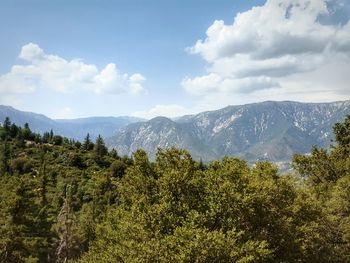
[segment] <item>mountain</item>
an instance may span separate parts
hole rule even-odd
[[[0,123],[8,116],[12,122],[19,126],[23,127],[25,123],[28,123],[33,131],[40,133],[43,133],[49,131],[52,129],[58,134],[62,134],[62,130],[55,121],[49,118],[44,115],[30,112],[21,111],[9,106],[0,105]]]
[[[195,157],[199,158],[203,155],[215,158],[214,154],[212,155],[209,147],[201,141],[195,133],[191,123],[178,123],[166,117],[157,117],[145,122],[133,123],[120,130],[115,136],[106,139],[106,144],[111,148],[116,148],[120,154],[124,155],[125,154],[129,155],[137,149],[144,149],[153,158],[158,147],[159,148],[168,148],[172,146],[175,146],[189,150],[193,155]]]
[[[327,103],[305,103],[286,101],[280,102],[269,101],[238,106],[229,106],[220,110],[205,112],[195,115],[184,116],[173,120],[163,117],[158,117],[145,122],[131,124],[118,131],[115,136],[106,139],[109,148],[116,148],[119,154],[130,154],[140,148],[145,149],[153,159],[158,147],[165,148],[175,146],[188,149],[194,157],[202,159],[206,161],[220,158],[227,155],[241,157],[249,161],[265,159],[277,162],[289,161],[294,153],[307,153],[313,145],[324,147],[329,147],[332,139],[332,124],[343,120],[346,115],[350,113],[350,101]]]
[[[41,114],[20,111],[8,106],[0,106],[0,120],[10,117],[11,121],[22,127],[27,121],[33,131],[43,133],[52,129],[57,134],[76,139],[81,140],[89,133],[93,139],[100,133],[106,140],[106,144],[111,148],[116,148],[120,154],[130,154],[140,148],[145,149],[153,159],[158,148],[167,148],[173,146],[188,149],[195,158],[207,161],[220,158],[227,155],[241,157],[249,161],[265,159],[277,162],[288,161],[294,153],[307,153],[312,146],[329,147],[332,137],[332,124],[343,120],[346,114],[350,114],[350,101],[327,103],[305,103],[285,101],[281,102],[266,101],[266,102],[235,106],[229,106],[219,110],[200,113],[196,115],[189,115],[177,118],[173,120],[165,117],[157,117],[148,121],[133,117],[94,117],[66,120],[61,119],[57,120],[51,119]]]
[[[92,139],[96,138],[99,134],[103,137],[110,137],[123,127],[131,123],[142,121],[142,119],[138,118],[125,116],[119,117],[94,117],[75,119],[68,119],[70,120],[60,119],[55,120],[49,118],[44,115],[30,112],[20,111],[10,106],[6,106],[0,105],[0,121],[3,121],[6,117],[10,118],[11,122],[23,127],[25,123],[29,123],[31,129],[34,131],[42,134],[52,129],[55,133],[71,138],[79,140],[83,140],[87,133],[90,133]]]
[[[58,119],[54,121],[65,128],[65,136],[82,140],[86,135],[89,131],[91,138],[96,138],[100,134],[103,138],[109,137],[115,134],[121,128],[126,126],[131,123],[143,121],[143,119],[138,118],[134,117],[124,116],[118,117],[93,117],[73,119],[68,120],[62,119]]]

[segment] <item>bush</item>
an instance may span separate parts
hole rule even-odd
[[[33,163],[25,157],[20,157],[11,161],[10,167],[12,172],[14,173],[23,174],[31,172],[31,171],[33,167]]]

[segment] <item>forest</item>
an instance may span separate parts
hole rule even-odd
[[[261,160],[253,165],[234,157],[228,157],[208,163],[194,160],[186,150],[174,148],[158,150],[155,160],[151,160],[142,149],[136,151],[131,157],[118,155],[116,150],[108,150],[100,136],[93,142],[88,134],[83,142],[71,140],[55,134],[52,130],[43,134],[33,133],[28,124],[19,127],[6,118],[0,128],[0,262],[78,262],[82,263],[105,262],[189,262],[322,262],[350,262],[350,116],[333,126],[334,140],[330,149],[313,147],[308,155],[296,154],[292,160],[293,172],[281,174],[273,163]]]

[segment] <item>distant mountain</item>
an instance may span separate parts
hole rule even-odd
[[[123,127],[124,127],[131,123],[143,121],[145,120],[139,118],[126,116],[122,116],[118,117],[93,117],[73,119],[68,120],[60,119],[54,121],[65,128],[65,136],[75,138],[80,140],[84,138],[89,131],[91,138],[95,138],[100,134],[104,138],[109,137],[113,135]]]
[[[144,121],[139,118],[125,116],[119,117],[94,117],[75,119],[67,120],[61,119],[57,120],[51,119],[43,115],[30,112],[19,111],[12,107],[0,105],[0,123],[8,116],[12,122],[23,127],[24,123],[29,123],[30,127],[32,130],[41,134],[52,129],[55,133],[71,138],[81,140],[85,137],[87,133],[90,133],[91,138],[95,138],[99,134],[103,137],[108,137],[113,135],[120,129],[131,123],[135,122]]]
[[[10,106],[6,106],[0,105],[0,122],[2,122],[6,117],[10,117],[11,122],[23,127],[25,123],[29,124],[31,129],[36,132],[41,133],[48,131],[52,128],[57,134],[62,134],[62,130],[55,121],[49,118],[44,115],[30,112],[20,111]]]
[[[118,131],[116,135],[105,140],[109,146],[117,149],[120,154],[130,154],[140,148],[145,149],[153,159],[158,147],[164,148],[175,146],[188,149],[194,157],[209,160],[220,158],[227,155],[241,157],[249,161],[265,159],[277,162],[288,161],[294,153],[307,153],[313,145],[327,147],[331,144],[333,124],[343,120],[346,115],[350,113],[350,101],[327,103],[303,103],[286,101],[282,102],[266,101],[268,102],[257,103],[239,106],[230,106],[219,110],[181,117],[174,120],[163,117],[158,117],[145,122],[130,124]]]

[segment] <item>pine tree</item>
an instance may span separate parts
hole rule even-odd
[[[99,135],[96,140],[96,142],[94,148],[95,160],[98,162],[102,162],[103,157],[108,153],[107,147],[105,145],[104,141],[100,135]]]
[[[22,130],[22,134],[25,140],[33,140],[34,138],[34,134],[33,136],[31,129],[30,131],[29,124],[27,123],[25,123],[24,128]]]
[[[15,138],[17,135],[19,131],[19,129],[13,122],[10,127],[10,136],[11,138]]]
[[[3,127],[7,133],[8,134],[9,134],[11,125],[11,121],[10,121],[9,117],[6,117],[3,124]]]
[[[113,148],[109,153],[109,156],[113,158],[113,159],[117,159],[119,157],[117,152],[116,149]]]
[[[90,135],[88,132],[84,140],[83,144],[82,148],[83,146],[83,149],[87,151],[91,149],[92,141],[91,143]]]
[[[76,217],[71,204],[72,202],[72,196],[70,186],[66,184],[64,196],[64,201],[58,216],[57,219],[56,231],[59,238],[59,243],[56,252],[57,262],[66,262],[70,259],[76,257],[79,251],[79,239],[77,231]]]
[[[50,140],[52,140],[54,136],[53,130],[51,128],[49,135]]]
[[[0,175],[3,175],[9,172],[10,172],[9,161],[10,161],[10,157],[11,153],[10,152],[10,148],[9,144],[7,140],[5,140],[0,146]]]

